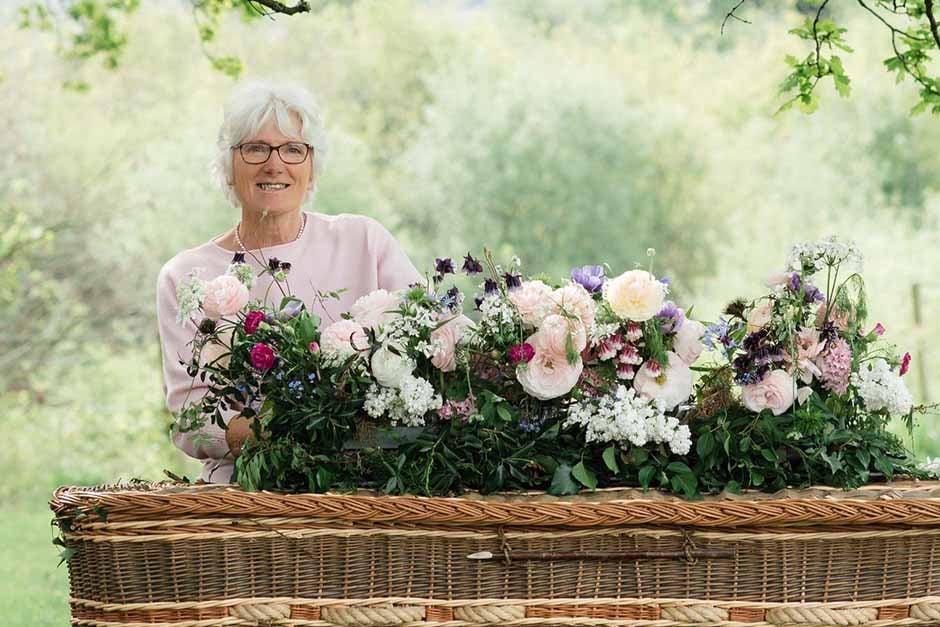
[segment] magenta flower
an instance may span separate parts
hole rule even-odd
[[[535,350],[533,346],[527,342],[522,344],[518,344],[511,347],[509,351],[509,357],[512,365],[516,365],[521,362],[528,363],[535,357]]]
[[[259,342],[254,345],[250,352],[250,360],[252,364],[256,369],[264,371],[268,370],[273,367],[276,359],[273,349],[265,343]]]
[[[904,376],[909,370],[911,359],[911,354],[908,352],[906,352],[902,359],[900,369],[899,376]]]
[[[261,322],[265,319],[264,311],[254,310],[249,312],[245,317],[244,324],[244,329],[247,335],[251,335],[256,332]]]
[[[883,325],[881,323],[877,323],[873,330],[873,331],[876,335],[880,337],[881,336],[885,333],[885,329]]]
[[[319,352],[320,348],[319,344],[315,341],[311,341],[308,346],[308,348],[310,352],[315,354],[315,353]]]

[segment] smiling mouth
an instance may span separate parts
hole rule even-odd
[[[263,191],[272,192],[281,191],[286,189],[291,185],[283,183],[273,184],[264,183],[260,183],[256,186]]]

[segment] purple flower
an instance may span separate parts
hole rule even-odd
[[[458,288],[455,286],[449,289],[440,299],[439,301],[443,307],[452,310],[456,308],[458,303],[458,298],[460,293]]]
[[[878,336],[882,336],[885,332],[885,328],[880,322],[875,325],[875,326],[872,332]]]
[[[514,274],[510,272],[503,273],[503,278],[506,283],[508,289],[513,290],[521,288],[521,276]]]
[[[240,263],[244,263],[245,261],[245,253],[243,252],[235,252],[233,258],[232,262],[233,264]]]
[[[480,262],[472,257],[470,253],[468,252],[464,259],[462,270],[467,274],[471,276],[482,272],[483,268]]]
[[[676,331],[681,327],[685,320],[684,313],[678,308],[674,302],[670,301],[666,301],[657,316],[659,320],[661,329],[665,333],[672,333]]]
[[[603,267],[599,265],[587,265],[579,268],[573,268],[571,271],[571,280],[581,285],[590,293],[596,293],[600,291],[606,279]]]
[[[824,300],[824,296],[820,290],[816,287],[810,283],[806,283],[804,287],[804,301],[808,303],[818,302]]]
[[[496,281],[488,278],[484,282],[484,292],[485,296],[490,296],[498,293],[499,289],[498,285]]]
[[[442,277],[447,274],[451,274],[454,273],[454,267],[452,259],[448,258],[440,259],[442,258],[436,258],[435,263],[435,269],[438,274]]]
[[[800,274],[793,272],[790,277],[787,284],[791,292],[797,293],[800,289],[801,283]]]
[[[663,284],[664,285],[669,286],[671,285],[671,281],[668,277],[664,276],[659,279],[659,282]]]

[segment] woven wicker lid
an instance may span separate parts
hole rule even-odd
[[[626,525],[653,525],[703,527],[728,527],[782,525],[867,525],[940,526],[940,482],[911,481],[872,485],[849,491],[824,486],[800,490],[786,490],[771,494],[749,491],[742,494],[722,493],[691,502],[665,493],[632,489],[605,489],[570,497],[553,497],[542,492],[448,497],[382,496],[364,490],[351,494],[283,494],[268,492],[246,492],[234,485],[136,482],[92,487],[60,487],[49,503],[56,515],[69,516],[79,512],[106,513],[108,520],[129,520],[219,516],[282,517],[315,518],[347,523],[441,525],[480,527],[516,526],[533,527],[606,527]]]

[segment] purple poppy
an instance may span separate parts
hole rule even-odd
[[[578,268],[571,269],[571,280],[583,286],[589,293],[596,293],[601,290],[606,279],[604,272],[603,266],[597,265],[588,265]]]

